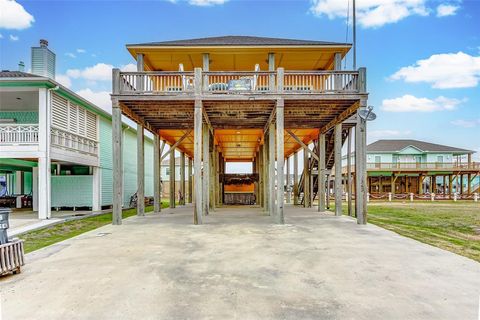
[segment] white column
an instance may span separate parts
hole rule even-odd
[[[122,127],[121,116],[122,112],[117,101],[113,101],[112,106],[112,132],[113,154],[113,200],[112,223],[114,225],[118,225],[122,224],[123,184],[123,174],[122,151]]]
[[[270,122],[268,133],[268,137],[269,141],[268,145],[268,149],[269,157],[268,155],[269,163],[268,167],[269,177],[269,190],[268,194],[269,208],[269,215],[274,216],[275,214],[275,183],[276,185],[275,176],[275,124]]]
[[[15,171],[15,188],[14,193],[18,195],[21,194],[23,194],[23,172],[21,171]]]
[[[50,170],[50,160],[45,157],[38,158],[38,219],[49,219],[51,216],[50,193],[50,181],[51,177]]]
[[[39,150],[41,155],[38,160],[38,219],[47,219],[51,217],[51,177],[50,162],[51,164],[50,155],[50,117],[49,98],[50,92],[45,88],[39,88]]]
[[[101,195],[101,189],[102,191],[101,183],[102,179],[101,178],[102,172],[100,167],[93,167],[92,170],[93,170],[92,175],[93,173],[92,182],[93,180],[92,197],[92,210],[95,211],[100,211],[101,209],[101,204],[102,200]]]
[[[325,168],[326,162],[326,156],[325,151],[326,153],[325,142],[326,144],[325,137],[325,133],[320,133],[318,141],[318,154],[319,158],[318,173],[318,199],[319,197],[318,206],[318,212],[322,212],[326,210],[326,167]]]
[[[33,211],[38,211],[38,167],[33,167],[32,170],[32,201]]]
[[[209,206],[210,208],[209,199],[209,177],[210,173],[209,154],[209,148],[210,148],[209,144],[210,140],[208,125],[204,125],[202,131],[203,129],[203,187],[203,192],[202,190],[203,198],[203,211],[205,215],[209,215]]]
[[[358,224],[366,224],[367,220],[367,185],[366,162],[366,122],[357,115],[357,122],[355,130],[355,173],[356,177],[355,184],[355,210]]]
[[[291,203],[291,193],[290,174],[290,158],[292,157],[287,157],[286,160],[286,182],[287,194],[286,203]]]

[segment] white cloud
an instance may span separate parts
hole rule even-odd
[[[466,120],[460,119],[452,121],[451,122],[453,125],[462,127],[466,128],[470,128],[478,126],[480,126],[480,118],[476,119],[474,119]]]
[[[452,88],[464,88],[477,86],[480,79],[480,56],[474,56],[461,52],[456,53],[440,54],[433,55],[426,59],[417,61],[414,65],[402,68],[389,78],[396,80],[402,79],[407,82],[426,82],[431,84],[433,88],[443,89]]]
[[[19,37],[17,36],[11,35],[10,33],[9,38],[11,41],[18,41],[19,39]]]
[[[191,5],[200,6],[208,6],[221,5],[228,1],[229,0],[190,0],[187,2]]]
[[[428,15],[428,11],[425,5],[426,0],[357,0],[356,6],[357,10],[357,20],[360,26],[367,28],[371,28],[380,27],[386,24],[395,23],[412,15],[417,15],[424,16]],[[318,16],[326,15],[329,19],[342,18],[347,18],[347,1],[333,0],[311,0],[310,12]]]
[[[68,53],[65,53],[65,55],[71,58],[76,58],[76,55],[70,52],[66,52]]]
[[[443,17],[448,16],[455,15],[457,11],[459,8],[459,6],[447,4],[441,4],[437,7],[436,12],[437,10],[437,17]]]
[[[84,49],[78,48],[80,49],[76,49],[76,52],[79,53],[86,53],[86,50]]]
[[[381,109],[388,112],[428,112],[448,110],[454,110],[463,101],[461,100],[448,98],[441,96],[434,99],[424,98],[418,98],[412,95],[404,95],[404,96],[392,99],[386,99],[382,101]]]
[[[128,72],[137,71],[137,65],[135,64],[131,63],[126,65],[121,66],[120,70]]]
[[[371,131],[367,131],[369,138],[381,139],[393,137],[404,137],[409,136],[413,133],[409,130],[404,131],[396,130],[369,130]]]
[[[66,73],[67,76],[76,79],[83,79],[89,81],[91,85],[96,81],[111,81],[113,65],[104,63],[97,63],[96,65],[84,68],[85,69],[68,69]],[[119,68],[123,71],[136,71],[136,64],[131,63],[126,65],[123,65]]]
[[[25,29],[30,27],[35,20],[33,16],[24,9],[24,7],[15,1],[11,0],[0,0],[0,28],[7,29],[11,29],[20,30]]]
[[[55,80],[64,86],[68,88],[70,88],[72,84],[71,81],[71,80],[67,75],[61,74],[57,74],[55,78]]]
[[[78,69],[69,69],[66,74],[70,77],[75,79],[82,78],[87,80],[98,81],[107,81],[111,79],[113,65],[103,63],[99,63],[93,66],[89,67],[82,70]]]
[[[91,90],[90,88],[86,88],[78,91],[76,93],[81,96],[85,99],[93,103],[101,108],[111,114],[111,107],[112,105],[110,96],[110,92],[104,91],[100,91],[96,92]]]

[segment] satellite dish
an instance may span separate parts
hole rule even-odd
[[[372,111],[374,107],[370,106],[366,109],[362,109],[358,111],[358,113],[359,117],[365,121],[372,121],[376,119],[376,114]]]

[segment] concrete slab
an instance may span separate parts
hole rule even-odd
[[[286,206],[286,225],[275,225],[256,208],[243,209],[231,208],[219,209],[205,219],[206,225],[192,226],[192,208],[165,209],[161,214],[127,219],[122,226],[106,226],[28,255],[27,264],[20,275],[7,277],[0,281],[3,319],[328,319],[477,319],[480,284],[480,264],[472,260],[426,245],[372,225],[358,226],[353,219],[317,213],[314,209],[296,209]]]

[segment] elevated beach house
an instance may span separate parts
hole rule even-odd
[[[478,176],[480,172],[480,163],[472,161],[472,156],[475,151],[422,141],[408,139],[398,140],[379,140],[367,146],[367,164],[369,193],[386,193],[384,192],[422,194],[426,193],[447,194],[457,193],[462,194],[470,194],[478,190]]]
[[[367,106],[366,69],[342,70],[344,59],[351,47],[348,43],[242,36],[222,36],[216,37],[133,44],[127,45],[127,49],[137,63],[137,72],[128,72],[114,69],[112,91],[113,155],[122,154],[125,147],[121,132],[121,116],[125,115],[137,123],[138,142],[144,140],[143,128],[154,134],[154,203],[157,211],[160,203],[160,164],[162,139],[194,163],[193,182],[189,187],[195,203],[192,213],[194,223],[200,224],[204,215],[224,203],[226,179],[242,179],[253,185],[254,199],[277,223],[283,223],[284,190],[293,190],[295,204],[302,197],[304,206],[312,206],[313,197],[319,196],[319,210],[325,210],[326,172],[336,163],[341,163],[341,146],[355,127],[356,181],[356,202],[358,223],[366,223],[366,185],[365,122],[356,112]],[[122,191],[124,179],[120,159],[114,159],[113,168],[114,195],[113,204],[113,224],[121,224]],[[253,174],[243,177],[226,177],[225,162],[248,162],[252,164]],[[341,166],[337,166],[339,188],[334,191],[340,195],[336,213],[341,215]],[[139,143],[137,153],[139,159],[137,172],[143,172],[143,144]],[[290,177],[289,164],[293,159],[294,167],[293,188],[285,180],[285,174]],[[304,152],[304,171],[298,172],[298,152]],[[144,181],[138,179],[137,188],[140,197],[144,192]],[[143,214],[144,207],[139,202],[138,213]]]
[[[0,176],[1,188],[0,201],[3,205],[32,208],[43,219],[51,217],[51,208],[73,208],[84,207],[94,210],[99,210],[103,207],[112,205],[112,163],[115,156],[112,152],[112,126],[110,114],[55,81],[55,55],[48,49],[47,42],[43,40],[40,47],[32,48],[32,74],[21,71],[0,71]],[[136,191],[136,130],[121,123],[121,133],[126,146],[122,164],[124,183],[122,198],[122,205],[128,205],[130,198]],[[147,137],[144,142],[145,154],[145,195],[153,195],[153,169],[152,165],[153,151],[153,141]]]

